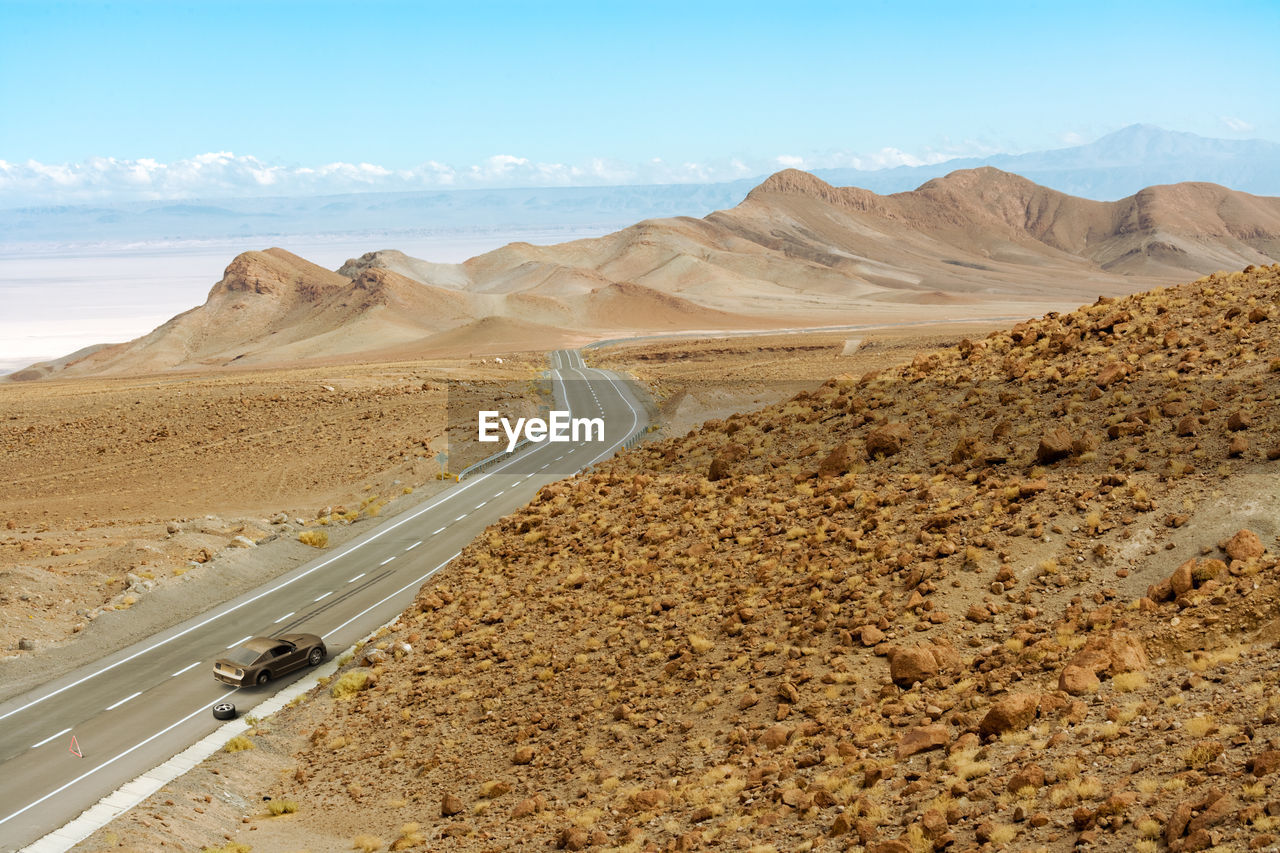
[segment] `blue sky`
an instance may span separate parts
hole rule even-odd
[[[1280,4],[1274,3],[823,3],[330,3],[0,2],[0,179],[114,198],[147,193],[225,195],[248,187],[385,188],[725,179],[765,173],[782,165],[875,167],[964,155],[1058,147],[1092,139],[1137,121],[1224,138],[1280,138],[1280,69],[1264,39],[1280,30]]]

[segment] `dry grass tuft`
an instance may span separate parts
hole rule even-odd
[[[227,741],[223,748],[223,752],[232,753],[254,749],[255,745],[249,738],[243,735],[238,735]]]
[[[307,530],[299,533],[297,538],[301,543],[317,548],[325,548],[328,544],[328,536],[327,532],[319,530]]]

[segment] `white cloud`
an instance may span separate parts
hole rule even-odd
[[[1254,125],[1235,117],[1227,116],[1223,116],[1219,118],[1231,131],[1243,133],[1250,132],[1256,129]]]
[[[48,164],[34,160],[18,163],[0,160],[0,202],[1,206],[256,196],[303,196],[356,192],[495,187],[621,185],[715,182],[762,176],[786,167],[809,169],[848,167],[867,170],[934,163],[977,151],[972,143],[944,151],[930,150],[915,154],[888,147],[868,154],[839,150],[801,154],[787,153],[765,158],[735,157],[682,162],[656,157],[634,163],[598,156],[579,163],[543,162],[510,153],[495,154],[472,164],[458,165],[429,160],[408,168],[391,168],[371,162],[332,162],[321,165],[285,165],[227,151],[208,152],[165,163],[151,158],[125,159],[98,156],[78,163]]]

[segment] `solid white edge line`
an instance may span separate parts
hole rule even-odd
[[[395,559],[395,555],[382,561],[379,565],[383,567]]]
[[[459,551],[417,579],[408,583],[369,607],[322,635],[322,639],[326,639],[359,618],[415,585],[419,585],[461,554]]]
[[[0,826],[5,823],[35,807],[85,779],[175,728],[210,708],[215,704],[225,700],[225,696],[205,704],[190,714],[113,757],[20,809],[0,819]]]
[[[132,694],[107,707],[105,710],[110,711],[124,704],[137,696],[141,695],[142,691],[140,690]]]
[[[176,677],[183,674],[188,671],[195,667],[200,665],[201,661],[197,661],[193,663],[174,673],[169,677]]]
[[[291,611],[286,614],[275,620],[274,620],[273,624],[278,624],[296,613],[296,611]]]
[[[365,572],[361,572],[347,581],[347,583],[352,583],[359,579],[363,577],[368,573]]]
[[[313,604],[320,601],[332,594],[333,590],[326,592],[321,595],[315,599],[314,598]]]
[[[524,456],[520,455],[499,465],[494,469],[471,480],[467,484],[412,512],[400,519],[371,534],[368,538],[354,543],[347,549],[280,583],[176,633],[152,644],[27,703],[0,714],[0,721],[60,694],[126,663],[171,641],[197,630],[309,575],[368,544],[440,505],[454,499],[459,495],[492,476]]]
[[[404,551],[410,551],[422,544],[422,540],[419,540],[408,546]]]
[[[236,647],[253,638],[253,635],[251,634],[231,644],[225,648],[229,650]]]
[[[61,731],[49,736],[30,747],[33,749],[38,748],[67,733],[71,732],[73,728],[69,727]]]

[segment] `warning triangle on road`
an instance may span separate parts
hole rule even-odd
[[[76,737],[73,735],[70,742],[69,751],[78,758],[83,758],[82,752],[78,744]]]

